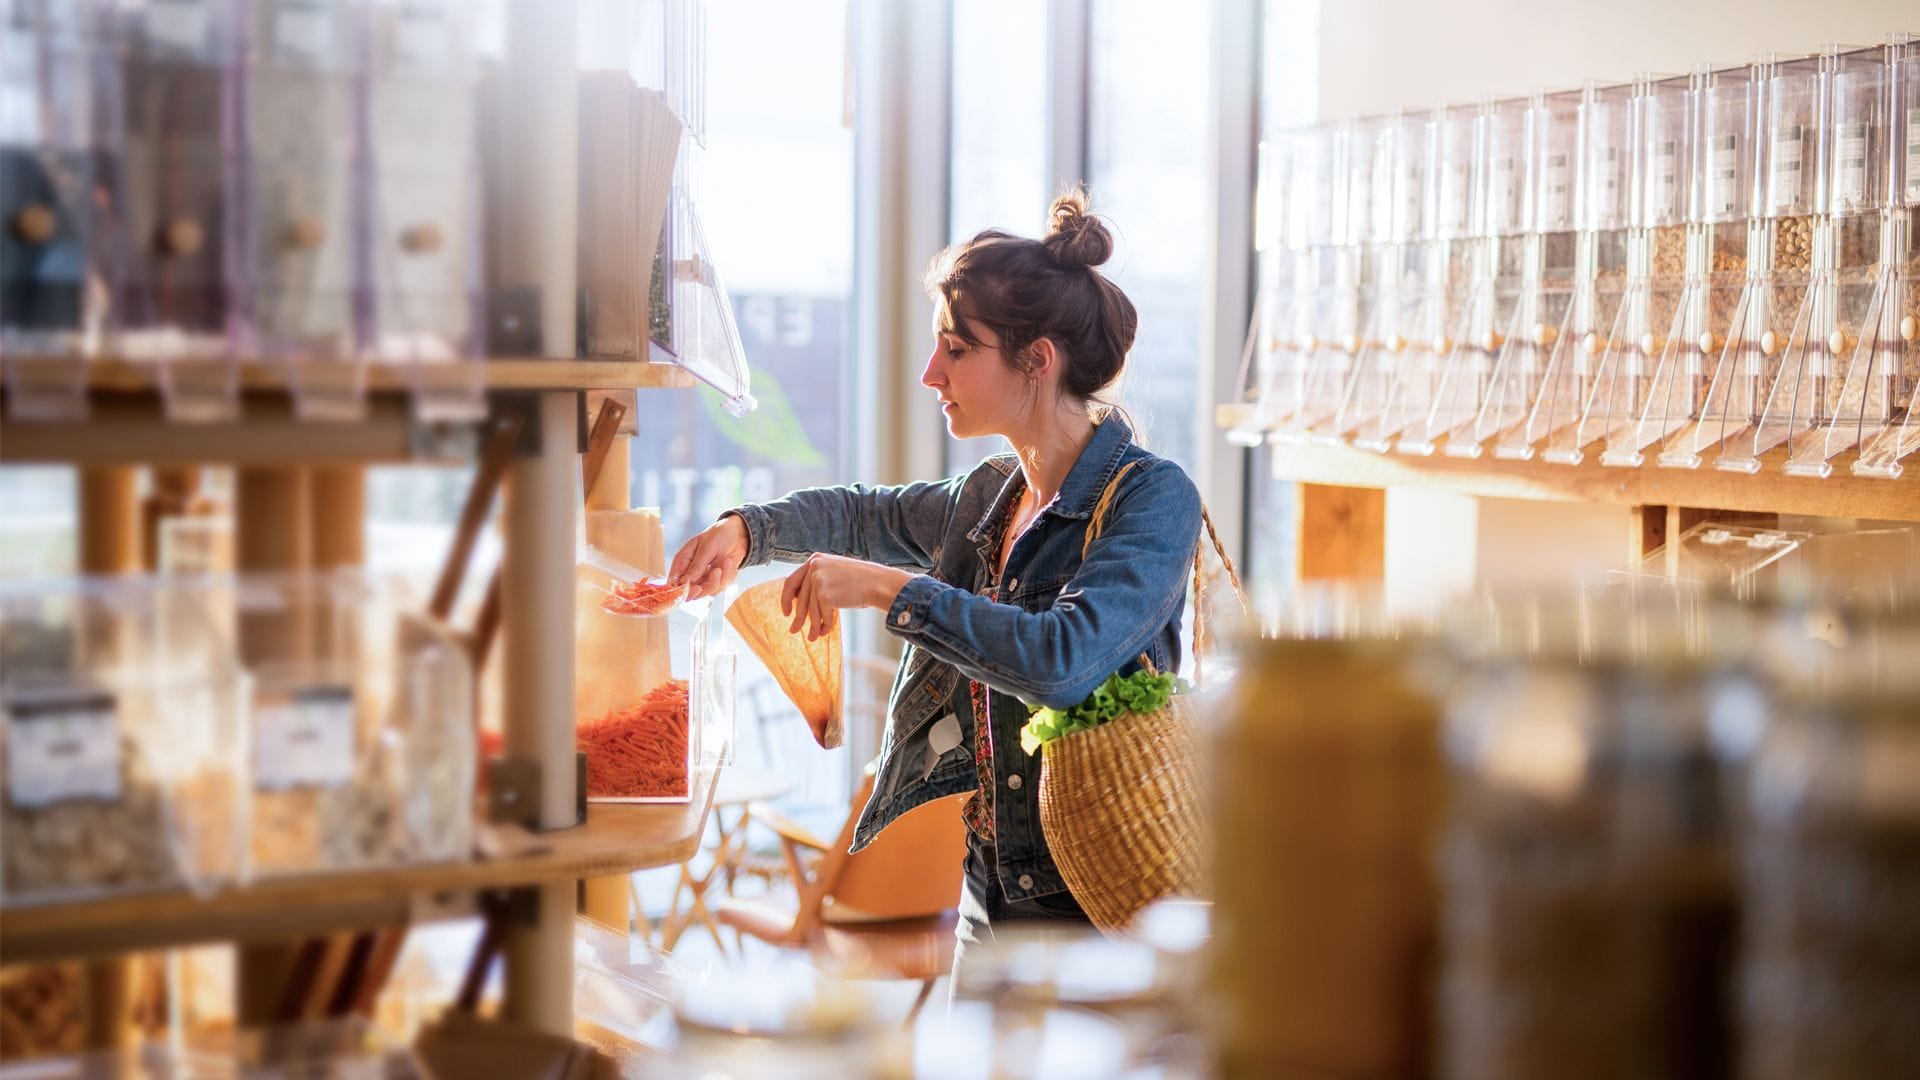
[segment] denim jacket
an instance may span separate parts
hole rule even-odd
[[[995,526],[1025,484],[1013,454],[995,455],[963,476],[891,487],[846,486],[799,490],[777,501],[737,508],[749,536],[746,565],[800,560],[817,551],[921,571],[901,589],[885,617],[886,628],[906,643],[893,688],[873,795],[858,820],[852,849],[864,848],[892,820],[921,803],[977,787],[967,680],[978,679],[991,690],[996,866],[1008,899],[1020,901],[1062,892],[1067,888],[1047,850],[1038,808],[1039,759],[1022,751],[1019,738],[1029,704],[1057,707],[1079,704],[1111,673],[1132,670],[1143,652],[1164,672],[1178,668],[1180,618],[1201,524],[1200,494],[1180,467],[1137,446],[1125,421],[1111,413],[1097,428],[1061,487],[1008,555],[997,600],[977,594],[993,558]],[[1101,536],[1081,555],[1090,518],[1107,484],[1125,464],[1135,462],[1108,507]],[[948,715],[959,724],[959,744],[936,755],[928,735]]]

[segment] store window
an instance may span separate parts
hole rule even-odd
[[[1026,236],[1037,236],[1044,227],[1050,191],[1047,114],[1049,109],[1049,65],[1048,4],[1023,0],[970,0],[954,5],[952,15],[949,241],[961,242],[988,228],[1002,228]],[[958,440],[946,438],[946,470],[950,475],[967,469],[1006,445],[998,437]]]
[[[1147,0],[1092,0],[1089,11],[1087,140],[1088,178],[1095,209],[1107,218],[1115,234],[1116,252],[1104,271],[1124,289],[1139,310],[1140,326],[1120,393],[1148,447],[1194,471],[1203,421],[1210,422],[1210,413],[1193,393],[1201,366],[1202,319],[1206,317],[1205,274],[1216,241],[1208,226],[1208,81],[1190,74],[1208,70],[1210,54],[1209,4],[1173,8]]]

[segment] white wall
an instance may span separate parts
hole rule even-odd
[[[1319,100],[1322,118],[1474,99],[1490,94],[1519,95],[1536,88],[1575,88],[1588,79],[1622,82],[1638,72],[1685,74],[1696,62],[1735,65],[1762,51],[1811,52],[1832,41],[1871,46],[1893,31],[1920,31],[1920,4],[1910,0],[1624,0],[1554,3],[1531,0],[1324,0],[1319,5],[1321,42]]]

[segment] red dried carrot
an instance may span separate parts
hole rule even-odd
[[[667,680],[650,691],[638,702],[577,726],[576,747],[587,754],[587,787],[589,796],[618,798],[686,796],[688,789],[689,688],[685,680]]]

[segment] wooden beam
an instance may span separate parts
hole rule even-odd
[[[320,570],[363,565],[365,560],[365,470],[363,466],[331,466],[312,469],[312,511],[311,516],[313,565]]]
[[[78,565],[82,573],[114,575],[140,572],[142,568],[140,517],[140,502],[137,494],[138,472],[134,468],[116,467],[112,468],[84,468],[79,472]]]
[[[1298,547],[1297,573],[1300,580],[1354,580],[1377,581],[1384,577],[1385,551],[1385,492],[1377,490],[1302,483],[1296,503]]]
[[[1851,453],[1836,461],[1833,475],[1825,479],[1788,476],[1780,472],[1787,452],[1782,448],[1762,457],[1762,472],[1751,476],[1712,469],[1610,468],[1593,459],[1573,468],[1541,461],[1516,462],[1493,458],[1466,460],[1439,454],[1429,457],[1315,445],[1274,444],[1271,448],[1272,476],[1278,480],[1372,488],[1415,488],[1478,496],[1635,506],[1674,505],[1718,510],[1920,522],[1920,470],[1911,470],[1898,481],[1856,477],[1850,473]]]

